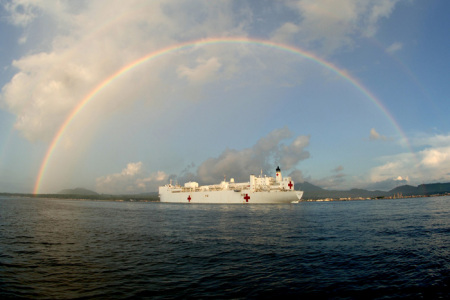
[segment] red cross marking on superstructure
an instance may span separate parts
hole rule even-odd
[[[249,197],[247,193],[244,198],[246,201],[247,203],[250,198],[250,195]]]
[[[191,196],[189,195],[187,199],[190,203],[191,200]]]
[[[291,190],[293,185],[292,183],[291,180],[288,185]]]

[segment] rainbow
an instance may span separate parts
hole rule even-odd
[[[202,46],[206,46],[214,44],[247,44],[258,45],[267,47],[301,56],[309,60],[314,62],[338,75],[350,83],[366,97],[372,101],[388,118],[403,138],[407,141],[406,136],[398,124],[389,112],[379,100],[359,82],[345,71],[340,69],[331,63],[324,60],[311,53],[296,47],[267,40],[242,37],[223,37],[219,38],[211,38],[184,42],[154,51],[132,62],[118,70],[106,78],[87,94],[73,109],[59,128],[53,138],[47,150],[39,170],[33,193],[35,194],[39,193],[40,187],[46,171],[47,166],[62,136],[67,128],[73,120],[96,95],[106,88],[116,79],[140,65],[147,62],[167,54],[186,49]]]

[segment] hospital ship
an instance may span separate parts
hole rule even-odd
[[[269,204],[288,203],[296,203],[303,197],[303,191],[294,190],[294,183],[291,177],[282,177],[281,170],[277,167],[275,177],[261,176],[250,175],[250,182],[236,183],[232,177],[229,182],[225,179],[220,184],[199,186],[198,182],[188,182],[183,185],[172,185],[172,183],[159,187],[159,196],[161,202],[181,203],[246,203]]]

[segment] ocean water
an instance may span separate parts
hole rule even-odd
[[[121,299],[134,298],[168,299],[207,298],[232,299],[286,298],[319,299],[450,299],[450,197],[336,202],[306,202],[283,205],[210,205],[34,199],[2,197],[0,201],[0,298],[70,299],[111,298]]]

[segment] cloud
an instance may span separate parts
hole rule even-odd
[[[168,179],[168,175],[161,171],[149,175],[144,171],[142,162],[138,162],[136,163],[129,163],[126,168],[119,173],[116,173],[100,177],[96,179],[96,189],[98,193],[112,194],[137,193],[152,192],[157,190],[157,187],[166,183]]]
[[[293,41],[300,30],[299,26],[291,22],[286,22],[278,28],[272,34],[272,40],[277,42],[284,43],[289,43]]]
[[[309,152],[303,150],[308,146],[310,137],[308,136],[299,136],[289,145],[284,145],[280,146],[279,153],[280,157],[278,161],[285,169],[290,169],[294,167],[300,161],[309,158],[310,156]]]
[[[214,79],[216,74],[221,68],[221,64],[218,58],[212,57],[207,60],[201,59],[196,60],[198,64],[195,68],[190,68],[184,65],[178,67],[177,72],[180,77],[187,78],[190,82],[195,83],[204,83],[210,81]]]
[[[312,184],[313,184],[322,188],[331,190],[334,189],[338,190],[342,190],[346,188],[346,184],[345,186],[347,175],[342,173],[338,173],[323,178],[310,180]]]
[[[347,181],[348,175],[344,173],[343,172],[344,168],[341,164],[335,168],[331,170],[331,175],[320,178],[308,178],[308,182],[325,189],[334,190],[343,190],[348,188],[352,188],[354,187],[349,187],[347,186],[348,182]]]
[[[201,163],[195,172],[190,171],[195,167],[194,163],[189,164],[178,176],[174,175],[169,175],[161,171],[149,174],[144,169],[142,162],[130,163],[119,173],[107,175],[97,178],[96,183],[96,188],[97,192],[114,194],[133,193],[139,193],[152,191],[156,191],[158,186],[165,184],[170,178],[182,184],[188,181],[197,181],[203,184],[210,184],[219,182],[225,176],[229,178],[233,178],[237,181],[244,182],[249,180],[249,175],[254,174],[259,174],[261,170],[266,174],[274,174],[276,166],[280,166],[285,173],[292,169],[291,175],[297,180],[303,178],[300,171],[294,168],[300,161],[309,157],[309,153],[305,149],[309,143],[309,137],[305,136],[299,136],[286,146],[281,142],[292,137],[292,133],[286,128],[274,130],[264,137],[258,140],[253,147],[240,150],[226,149],[217,158],[210,158]],[[278,160],[282,156],[286,156],[289,158]]]
[[[32,3],[28,3],[25,1],[21,2],[15,1],[11,1],[13,2],[8,2],[4,4],[5,11],[9,13],[8,21],[13,24],[24,27],[34,20],[37,15],[37,9]]]
[[[355,1],[338,1],[340,2],[326,0],[316,1],[302,0],[300,1],[291,1],[291,6],[298,11],[301,17],[301,21],[298,25],[301,30],[299,36],[310,44],[315,43],[320,43],[324,52],[331,52],[340,47],[351,44],[351,40],[349,36],[355,29],[353,24],[357,22],[358,14]]]
[[[386,141],[390,139],[388,138],[387,137],[380,134],[373,128],[370,130],[370,134],[369,139],[372,140],[381,140]]]
[[[343,171],[344,169],[345,168],[341,165],[338,166],[332,170],[332,172],[338,173]]]
[[[154,51],[178,44],[189,36],[193,39],[212,35],[213,29],[217,32],[233,32],[239,36],[240,32],[235,22],[228,3],[224,2],[205,3],[204,7],[177,1],[147,1],[133,0],[124,5],[122,1],[111,1],[105,6],[103,1],[92,1],[80,3],[60,2],[56,4],[44,1],[21,0],[9,2],[5,4],[11,23],[23,29],[22,45],[29,48],[25,55],[11,63],[18,73],[3,87],[0,99],[8,110],[17,116],[15,127],[29,140],[42,140],[49,141],[76,105],[109,76],[130,63]],[[97,109],[98,115],[104,118],[111,112],[130,105],[145,96],[149,101],[162,103],[175,92],[183,95],[183,90],[176,90],[184,85],[176,83],[177,75],[167,70],[177,70],[175,66],[179,66],[179,76],[194,84],[204,84],[214,79],[221,66],[219,59],[212,54],[204,52],[196,52],[194,58],[198,65],[190,68],[172,57],[158,57],[158,62],[151,65],[151,70],[138,70],[117,80],[104,91],[95,95],[97,105],[89,109]],[[80,122],[93,122],[93,120],[85,119]],[[198,19],[190,18],[198,14]]]
[[[299,183],[304,182],[309,179],[305,178],[301,170],[295,169],[289,174],[289,175],[295,183]]]
[[[398,42],[396,42],[394,43],[387,48],[386,51],[387,53],[392,54],[402,49],[403,48],[403,44]]]
[[[106,6],[103,1],[74,2],[60,1],[56,4],[49,1],[17,0],[4,3],[9,22],[24,31],[20,41],[23,52],[28,53],[11,63],[18,73],[2,88],[0,100],[10,112],[17,116],[15,126],[27,139],[49,141],[76,105],[102,82],[118,70],[149,53],[190,40],[232,36],[252,36],[256,28],[265,33],[260,37],[295,44],[301,43],[312,50],[329,54],[338,49],[351,45],[361,27],[375,31],[377,22],[382,18],[388,17],[394,8],[396,1],[322,0],[318,1],[304,0],[268,3],[268,7],[261,11],[260,6],[247,3],[234,3],[227,1],[155,1],[131,0],[124,5],[123,1],[111,0]],[[245,47],[235,47],[234,52],[222,46],[211,47],[207,50],[185,49],[183,59],[174,56],[160,57],[146,69],[142,68],[124,76],[95,95],[97,105],[88,107],[103,118],[144,98],[151,103],[163,103],[170,99],[184,99],[183,95],[191,93],[196,98],[202,97],[201,88],[212,82],[220,83],[233,77],[240,85],[244,81],[256,84],[273,83],[282,76],[275,70],[265,78],[246,76],[245,70],[253,70],[253,74],[257,74],[259,69],[266,70],[273,59],[250,53]],[[79,122],[96,122],[92,119],[84,118]],[[265,21],[262,28],[260,21],[263,16]],[[287,59],[281,56],[276,59]]]
[[[403,178],[400,176],[396,177],[398,178],[389,178],[382,181],[375,182],[371,183],[364,187],[365,189],[372,190],[377,190],[388,191],[393,189],[399,186],[409,184],[409,178]]]
[[[377,31],[379,21],[390,16],[398,0],[374,0],[370,1],[350,0],[335,1],[331,0],[292,0],[287,2],[290,7],[299,14],[299,21],[287,27],[285,25],[290,23],[283,24],[278,30],[274,31],[274,39],[283,39],[286,33],[290,33],[290,40],[295,33],[297,38],[311,45],[321,45],[322,52],[329,54],[338,49],[348,47],[352,47],[355,36],[365,35],[366,36],[374,36]]]
[[[369,11],[369,14],[366,23],[365,34],[368,36],[374,36],[377,30],[377,26],[380,19],[388,17],[393,11],[396,4],[399,0],[376,0],[378,1],[373,1]]]
[[[41,137],[49,137],[48,133],[53,131],[62,122],[73,105],[77,100],[82,98],[93,78],[93,70],[77,64],[69,62],[61,62],[57,55],[53,54],[39,53],[14,62],[14,67],[18,68],[22,72],[17,73],[8,84],[4,86],[3,91],[2,99],[8,106],[10,110],[18,116],[15,124],[15,128],[23,132],[26,137],[31,140],[38,139]]]
[[[424,183],[441,182],[446,182],[450,181],[450,135],[434,135],[427,138],[424,136],[412,140],[417,144],[425,144],[423,149],[414,153],[403,153],[382,158],[383,164],[370,170],[367,181],[372,183],[383,182],[400,178],[404,180],[408,180],[409,184],[416,185]]]
[[[410,140],[413,145],[417,147],[445,147],[449,145],[450,145],[450,134],[446,135],[444,134],[438,134],[430,136],[431,135],[421,134],[420,134],[415,137],[414,137]]]
[[[426,149],[420,152],[421,158],[419,165],[420,166],[427,169],[432,169],[438,167],[445,166],[449,167],[450,159],[450,147],[442,147],[438,148]]]
[[[271,174],[278,164],[282,170],[288,170],[294,168],[300,161],[309,157],[309,153],[305,149],[309,143],[309,137],[305,136],[298,136],[291,144],[287,145],[280,144],[282,141],[291,137],[292,133],[286,128],[274,130],[265,137],[261,138],[253,147],[241,150],[227,149],[220,155],[215,158],[210,158],[200,164],[197,170],[197,177],[200,182],[209,183],[217,182],[224,175],[230,176],[239,181],[247,181],[250,174],[259,174],[261,170],[266,174]]]

